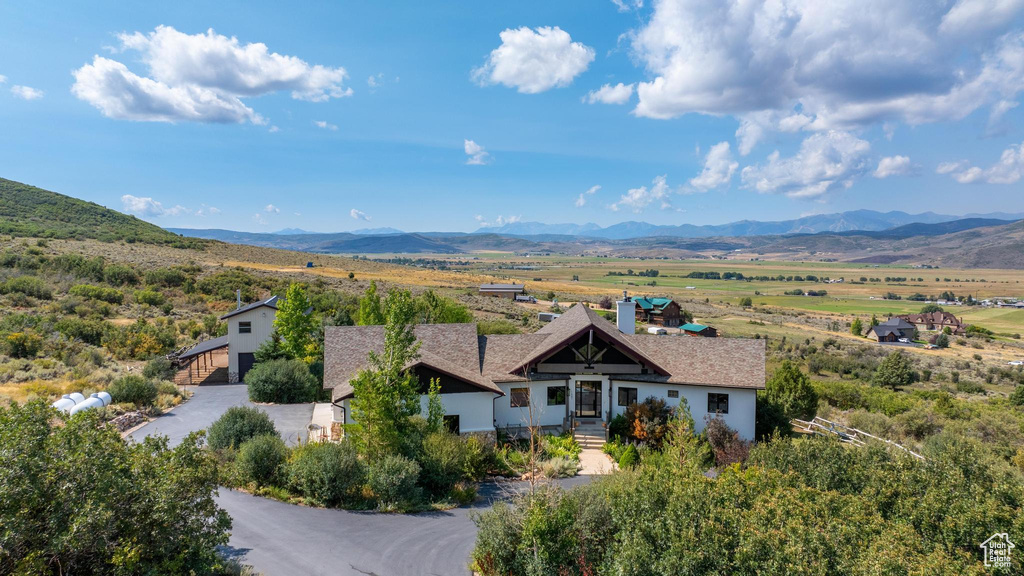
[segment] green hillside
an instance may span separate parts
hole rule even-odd
[[[0,233],[16,236],[67,239],[95,239],[107,242],[122,241],[133,243],[162,244],[183,248],[201,248],[205,242],[201,240],[180,237],[157,226],[96,204],[17,182],[0,178]]]

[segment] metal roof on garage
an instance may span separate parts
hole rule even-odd
[[[197,343],[195,346],[178,356],[179,359],[189,359],[211,351],[229,346],[228,337],[227,335]]]

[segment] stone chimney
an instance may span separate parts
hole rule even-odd
[[[636,304],[628,294],[624,290],[622,300],[617,301],[617,327],[620,332],[627,334],[635,334],[635,321],[636,315],[635,308]]]

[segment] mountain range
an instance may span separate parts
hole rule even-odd
[[[604,228],[594,225],[573,226],[520,223],[468,233],[408,233],[386,228],[327,234],[295,229],[263,234],[216,229],[165,229],[99,205],[13,181],[0,179],[0,233],[22,237],[93,239],[107,242],[150,243],[202,251],[210,240],[307,252],[368,254],[397,253],[471,254],[478,251],[497,251],[642,258],[728,258],[778,260],[818,260],[872,263],[898,263],[969,268],[1024,269],[1024,221],[1019,214],[990,214],[955,217],[931,213],[912,215],[900,212],[855,211],[837,214],[812,216],[781,222],[740,222],[717,226],[656,226],[641,222],[629,222]]]
[[[1024,219],[1024,213],[1014,214],[1003,213],[973,214],[958,216],[929,212],[914,214],[898,211],[881,212],[866,209],[830,214],[812,215],[790,220],[776,221],[743,220],[719,225],[656,225],[645,222],[629,221],[603,227],[593,223],[581,224],[564,223],[558,224],[547,224],[536,222],[512,222],[499,227],[485,227],[474,232],[518,236],[563,235],[620,240],[647,237],[674,237],[685,238],[736,237],[766,235],[801,234],[828,232],[879,231],[910,224],[932,224],[965,219],[981,218],[1011,221]]]

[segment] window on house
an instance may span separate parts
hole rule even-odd
[[[239,322],[238,329],[238,334],[248,334],[252,332],[251,322]]]
[[[520,388],[512,388],[510,391],[510,403],[511,407],[527,407],[529,404],[529,388],[524,387]]]
[[[668,398],[672,398],[676,399],[679,398],[679,391],[677,390],[668,390],[667,395]]]
[[[728,394],[714,393],[708,393],[708,407],[707,412],[713,414],[728,414],[728,401],[729,399]]]
[[[618,390],[618,406],[629,406],[637,403],[637,388],[632,388],[620,387]]]
[[[446,429],[450,432],[454,434],[460,434],[460,426],[459,415],[445,415],[443,418],[443,422]]]
[[[564,386],[549,386],[547,389],[547,406],[563,406],[566,402],[566,390]]]

